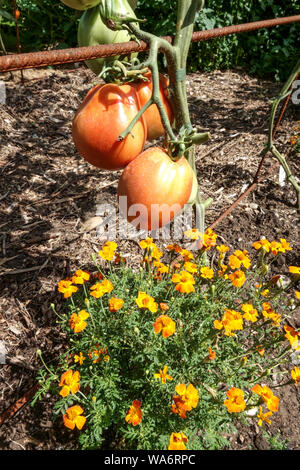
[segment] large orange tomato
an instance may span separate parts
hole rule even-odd
[[[75,115],[72,125],[72,132],[74,143],[80,155],[93,165],[101,169],[112,170],[122,169],[138,155],[140,154],[144,147],[147,134],[145,122],[143,116],[139,120],[135,125],[129,135],[121,141],[118,140],[119,135],[126,129],[138,112],[140,108],[139,99],[134,88],[127,84],[120,86],[113,84],[108,84],[104,85],[98,85],[89,91]]]
[[[145,111],[144,116],[146,121],[147,129],[147,140],[151,141],[165,134],[165,132],[157,106],[153,104]],[[141,107],[145,104],[151,99],[153,87],[152,76],[151,70],[144,75],[149,81],[141,81],[130,83],[137,90],[140,101]],[[173,123],[174,117],[171,106],[168,96],[168,91],[169,79],[162,74],[159,74],[160,84],[160,97],[164,105],[165,110],[169,118],[171,124]]]
[[[155,230],[170,222],[182,209],[189,199],[191,193],[193,181],[193,170],[184,156],[175,162],[171,160],[169,156],[165,150],[159,147],[151,147],[143,152],[130,163],[124,170],[120,178],[118,186],[118,197],[121,212],[126,216],[128,221],[132,222],[136,219],[134,224],[138,228],[148,230]]]

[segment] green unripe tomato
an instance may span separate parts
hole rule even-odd
[[[104,44],[110,44],[121,43],[130,41],[130,36],[127,30],[114,31],[108,28],[101,19],[98,7],[93,8],[85,11],[82,16],[79,22],[78,33],[78,43],[80,47],[94,46]],[[105,63],[108,63],[118,58],[118,56],[114,56],[112,57],[95,59],[93,60],[88,60],[84,63],[96,74],[99,75]],[[127,0],[118,0],[116,3],[116,10],[118,14],[132,17],[136,17]]]
[[[86,10],[91,8],[95,6],[100,3],[101,0],[61,0],[62,2],[63,3],[70,7],[74,9],[81,10]]]

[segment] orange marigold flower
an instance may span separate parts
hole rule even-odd
[[[208,358],[209,360],[213,360],[216,359],[216,355],[215,351],[213,351],[209,346],[208,350],[209,350]]]
[[[90,274],[87,272],[81,270],[77,270],[71,279],[74,284],[83,284],[90,279]]]
[[[248,321],[255,322],[258,320],[258,311],[255,309],[254,309],[252,304],[242,304],[241,308],[244,313],[243,318]]]
[[[194,259],[194,255],[192,254],[190,250],[182,249],[181,248],[180,254],[184,259],[185,262],[189,261],[193,259]]]
[[[61,391],[58,393],[62,396],[65,397],[72,393],[74,394],[77,393],[80,387],[80,373],[77,371],[74,372],[74,374],[72,369],[69,370],[62,374],[60,381],[59,386],[62,387]]]
[[[103,350],[103,348],[99,348],[99,344],[98,342],[95,346],[95,348],[88,353],[88,357],[91,359],[93,359],[93,363],[95,363],[99,362],[102,358],[102,356],[106,355],[107,351],[107,350],[106,346]]]
[[[171,245],[167,245],[166,249],[169,251],[175,251],[176,253],[180,253],[182,251],[182,247],[176,243],[175,243]]]
[[[192,274],[195,274],[197,271],[197,266],[196,264],[189,261],[188,261],[184,263],[184,270]]]
[[[203,246],[206,250],[206,251],[210,250],[210,248],[216,245],[217,234],[216,234],[210,229],[208,229],[205,233],[204,235]]]
[[[87,322],[85,320],[90,316],[89,313],[84,310],[81,310],[78,314],[74,313],[71,316],[69,320],[70,328],[74,330],[75,333],[78,333],[82,331],[87,326]]]
[[[234,311],[235,310],[226,309],[222,319],[221,321],[217,320],[214,321],[214,324],[215,328],[220,330],[224,328],[225,330],[225,334],[228,336],[233,336],[232,330],[233,331],[238,330],[242,330],[243,328],[243,317],[240,312]]]
[[[268,253],[269,253],[270,249],[270,242],[266,239],[262,239],[253,243],[253,247],[257,250],[263,250]]]
[[[78,287],[74,286],[72,283],[72,281],[66,280],[62,280],[58,282],[58,290],[59,292],[64,294],[64,298],[68,298],[72,296],[73,294],[74,293],[78,291]]]
[[[74,361],[76,364],[78,361],[80,365],[82,365],[84,360],[87,358],[83,356],[83,355],[81,351],[79,355],[76,355],[75,353],[74,357]]]
[[[203,235],[198,229],[194,228],[193,228],[189,230],[185,232],[184,231],[184,235],[188,238],[192,239],[193,240],[197,240],[203,237]]]
[[[135,300],[139,308],[144,308],[148,309],[153,313],[155,313],[156,312],[158,308],[158,304],[155,302],[154,298],[150,296],[144,292],[139,291],[138,293],[138,297]]]
[[[172,282],[177,284],[176,286],[176,290],[182,293],[187,293],[194,292],[194,287],[195,281],[192,275],[189,273],[185,271],[180,271],[182,272],[173,274],[172,278]]]
[[[258,425],[261,426],[262,426],[263,422],[265,422],[269,424],[271,424],[271,422],[268,418],[273,415],[272,411],[271,411],[264,413],[263,414],[262,407],[260,407],[259,410],[259,412],[257,416],[259,418]]]
[[[167,303],[162,302],[161,304],[160,302],[160,308],[162,311],[166,311],[169,310],[169,307]]]
[[[240,251],[242,250],[237,250],[232,254],[237,258],[238,258],[241,263],[245,268],[245,269],[249,269],[249,268],[251,265],[251,261],[249,257],[248,251],[246,250]]]
[[[258,394],[263,400],[266,404],[269,410],[273,412],[277,412],[278,410],[279,402],[279,398],[274,395],[270,388],[264,385],[262,386],[258,384],[257,384],[251,389],[253,393]]]
[[[175,403],[175,408],[173,408],[173,412],[177,412],[179,414],[177,410],[181,410],[185,412],[190,411],[194,408],[196,408],[199,400],[199,395],[197,390],[191,383],[187,386],[184,384],[178,384],[175,389],[178,394],[172,397]]]
[[[168,368],[169,367],[165,365],[162,371],[161,369],[160,372],[154,374],[154,377],[158,379],[162,379],[161,380],[164,385],[166,382],[166,380],[168,380],[172,381],[174,379],[169,375],[167,374]]]
[[[154,267],[156,268],[157,274],[162,275],[162,274],[169,273],[169,266],[168,266],[163,263],[159,261],[154,261],[153,264]]]
[[[273,255],[277,255],[281,249],[281,245],[280,243],[276,241],[272,241],[270,244],[270,251],[271,251]]]
[[[83,416],[81,416],[84,411],[83,410],[79,405],[75,405],[73,406],[68,408],[63,416],[63,421],[65,426],[70,429],[73,430],[76,426],[80,431],[84,425],[87,419]]]
[[[260,345],[256,347],[257,352],[262,356],[264,355],[265,351],[265,349]]]
[[[264,304],[263,302],[263,308],[262,315],[267,319],[269,319],[273,321],[274,325],[278,327],[280,325],[281,319],[281,315],[276,313],[275,312],[272,308],[269,302],[265,302]]]
[[[228,275],[228,277],[232,283],[233,286],[238,287],[242,287],[246,280],[246,277],[244,272],[240,270],[238,270]]]
[[[224,273],[227,271],[228,267],[227,265],[221,264],[220,266],[220,270],[218,271],[218,275],[219,277],[223,277],[223,275],[226,280],[228,276],[228,275]]]
[[[106,294],[106,293],[110,293],[114,288],[113,284],[109,280],[105,279],[100,283],[97,283],[90,288],[91,292],[91,296],[96,297],[94,298],[99,298]]]
[[[242,390],[238,388],[234,387],[233,387],[226,392],[228,399],[224,401],[225,406],[226,406],[229,413],[233,413],[240,412],[244,410],[246,406],[246,403],[244,399],[244,394]]]
[[[284,329],[286,333],[285,336],[288,340],[292,348],[296,351],[300,350],[300,333],[296,332],[293,328],[285,324]]]
[[[137,400],[134,400],[127,413],[125,419],[125,421],[134,426],[136,426],[141,423],[142,417],[141,402]]]
[[[229,267],[233,270],[235,269],[239,269],[242,263],[241,262],[239,258],[234,255],[230,255],[229,258],[228,263]]]
[[[124,300],[119,298],[113,297],[111,298],[110,298],[108,302],[109,308],[109,309],[111,312],[115,312],[119,310],[123,307],[124,303]]]
[[[188,438],[186,436],[183,432],[178,432],[180,433],[172,433],[170,437],[170,441],[169,443],[168,450],[186,450],[185,442],[186,443],[188,442]]]
[[[300,370],[296,365],[292,371],[291,370],[291,375],[296,384],[297,386],[299,382],[300,384]]]
[[[161,332],[163,337],[166,338],[174,334],[175,332],[175,328],[176,324],[175,323],[169,316],[165,315],[160,315],[156,320],[154,324],[153,325],[155,333],[157,334]]]
[[[212,279],[214,275],[214,273],[213,269],[205,266],[200,268],[200,276],[205,279]]]

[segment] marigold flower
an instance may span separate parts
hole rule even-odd
[[[214,273],[213,269],[205,266],[200,268],[200,276],[205,279],[212,279],[214,275]]]
[[[228,275],[224,273],[227,271],[228,267],[227,265],[221,264],[220,266],[220,270],[218,271],[218,275],[219,277],[223,277],[223,275],[226,280],[228,277]]]
[[[239,258],[234,255],[230,255],[229,258],[228,263],[229,267],[233,270],[235,269],[239,269],[242,263],[241,262]]]
[[[77,270],[73,276],[71,280],[74,284],[83,284],[90,279],[90,274],[87,272],[81,270]]]
[[[109,280],[105,279],[100,283],[97,283],[90,288],[91,292],[91,296],[96,297],[94,298],[99,298],[106,294],[106,293],[110,293],[114,288],[113,284]]]
[[[284,325],[284,329],[286,333],[285,336],[288,340],[292,348],[296,351],[300,350],[300,333],[296,332],[293,328],[287,325]]]
[[[115,254],[115,252],[117,248],[117,244],[114,242],[107,241],[103,246],[101,250],[98,252],[99,256],[103,258],[104,260],[111,261],[113,258]]]
[[[166,382],[166,380],[168,380],[172,381],[174,379],[169,375],[167,374],[168,368],[169,367],[165,365],[162,371],[161,369],[160,372],[154,374],[154,377],[158,379],[162,379],[161,380],[164,385]]]
[[[240,270],[238,270],[228,275],[229,280],[231,281],[233,286],[238,287],[242,287],[242,286],[246,280],[246,277],[244,272]]]
[[[160,310],[165,311],[169,310],[169,307],[167,303],[162,302],[161,304],[160,302]]]
[[[291,370],[291,375],[296,384],[297,386],[299,382],[300,384],[300,370],[296,365],[292,371]]]
[[[290,243],[285,240],[287,239],[282,239],[281,237],[280,242],[280,246],[279,251],[283,253],[285,253],[287,251],[291,251],[293,249],[290,245]]]
[[[154,242],[153,243],[153,238],[148,237],[144,240],[142,240],[139,242],[139,246],[144,250],[149,250],[153,249],[156,246]]]
[[[175,251],[176,253],[180,253],[182,251],[182,247],[176,243],[175,243],[171,245],[167,245],[166,249],[169,251]]]
[[[155,302],[154,298],[150,296],[144,292],[139,291],[138,293],[138,297],[135,300],[139,308],[144,308],[148,309],[153,313],[155,313],[156,312],[158,308],[158,304]]]
[[[137,400],[134,400],[127,413],[125,419],[125,421],[134,426],[136,426],[140,423],[142,419],[141,402]]]
[[[155,333],[157,334],[161,332],[163,337],[166,338],[174,334],[175,332],[175,328],[176,324],[175,323],[169,316],[165,315],[160,315],[156,320],[154,324],[153,325]]]
[[[238,330],[242,330],[243,328],[243,317],[240,312],[234,311],[235,310],[226,309],[222,319],[221,321],[217,320],[214,321],[214,324],[215,328],[220,330],[224,328],[225,330],[225,334],[228,336],[233,336],[232,330],[233,331]]]
[[[183,258],[185,262],[189,261],[193,259],[194,259],[194,255],[192,254],[190,250],[182,249],[181,248],[180,254]]]
[[[198,229],[194,228],[193,228],[189,230],[185,232],[184,231],[184,235],[188,238],[192,239],[193,240],[197,240],[203,237],[203,235]]]
[[[156,269],[158,275],[163,275],[161,274],[169,273],[169,266],[168,266],[163,263],[158,261],[154,261],[153,264],[153,265]]]
[[[270,242],[266,239],[262,239],[253,243],[253,247],[257,250],[263,250],[268,253],[269,253],[270,249]]]
[[[60,381],[59,386],[62,387],[61,391],[58,393],[62,396],[65,397],[72,393],[74,394],[77,393],[80,387],[80,373],[77,371],[74,372],[74,374],[72,369],[69,370],[62,374]]]
[[[64,294],[64,298],[68,298],[72,296],[73,294],[74,293],[78,291],[78,287],[74,286],[72,283],[72,281],[66,280],[62,280],[58,282],[58,290],[59,292]]]
[[[300,291],[295,291],[295,295],[298,300],[300,300]]]
[[[240,251],[242,250],[237,250],[232,254],[237,258],[238,258],[241,263],[245,268],[245,269],[249,269],[249,268],[251,265],[251,261],[249,257],[248,251],[246,250]]]
[[[216,355],[215,351],[213,351],[209,346],[208,350],[209,350],[208,358],[209,360],[213,360],[216,359]]]
[[[269,302],[265,302],[264,304],[263,302],[263,308],[262,315],[267,319],[269,319],[273,321],[274,325],[278,327],[280,325],[281,319],[281,315],[276,313],[275,312],[272,308]]]
[[[74,313],[71,316],[69,320],[70,328],[74,330],[75,333],[78,333],[85,329],[86,325],[87,327],[87,323],[85,320],[90,316],[89,313],[84,310],[81,310],[78,314]]]
[[[107,351],[107,350],[106,346],[103,350],[103,348],[99,348],[99,344],[98,342],[95,346],[95,348],[88,353],[88,357],[91,359],[93,359],[93,363],[95,363],[99,362],[102,358],[102,356],[106,355]]]
[[[296,266],[289,266],[289,272],[297,277],[300,276],[300,267]]]
[[[176,288],[176,290],[182,293],[187,293],[194,292],[194,287],[195,281],[192,275],[189,273],[185,271],[181,271],[180,273],[174,273],[172,277],[172,281],[173,283],[177,283]]]
[[[76,355],[75,353],[74,357],[74,361],[76,364],[78,361],[80,365],[82,365],[84,360],[87,358],[83,356],[83,355],[81,351],[79,355]]]
[[[115,312],[119,310],[123,307],[124,303],[124,300],[119,298],[113,297],[111,298],[110,298],[108,302],[109,308],[109,309],[111,312]]]
[[[170,437],[170,441],[169,443],[168,450],[186,450],[185,442],[186,443],[188,442],[188,438],[186,436],[183,432],[178,432],[180,433],[172,433]]]
[[[84,411],[79,405],[75,405],[73,406],[68,408],[63,416],[63,421],[65,426],[70,429],[73,430],[76,426],[80,431],[84,425],[87,419],[83,416],[81,416]]]
[[[279,398],[274,395],[270,388],[265,385],[261,386],[257,384],[251,389],[253,393],[258,394],[263,400],[266,404],[269,410],[273,412],[277,412],[278,410],[279,402]]]
[[[262,408],[261,406],[259,409],[259,412],[257,416],[259,418],[258,425],[261,426],[262,426],[263,422],[265,422],[269,424],[271,424],[271,422],[268,418],[274,414],[270,411],[265,413],[263,413]]]
[[[226,406],[229,413],[233,413],[240,412],[244,410],[246,406],[246,403],[244,399],[244,394],[242,390],[238,388],[234,387],[233,387],[226,392],[228,399],[224,401],[225,406]]]
[[[207,252],[210,248],[216,245],[217,234],[216,234],[210,229],[208,229],[205,233],[204,235],[203,246]]]
[[[256,347],[257,352],[262,356],[264,355],[265,351],[265,349],[260,345]]]
[[[156,260],[159,261],[160,261],[161,257],[163,256],[163,252],[159,251],[159,250],[156,246],[152,249],[151,254],[151,258]]]
[[[216,247],[217,249],[220,253],[221,256],[221,254],[224,255],[228,250],[229,252],[229,247],[226,245],[219,245]]]
[[[258,311],[255,309],[254,309],[252,304],[242,304],[241,308],[244,313],[243,318],[248,321],[255,322],[258,320]]]
[[[197,390],[191,383],[187,386],[184,384],[178,384],[175,389],[178,395],[173,396],[173,401],[174,399],[175,406],[172,411],[179,414],[178,411],[181,410],[185,412],[190,411],[194,408],[196,408],[199,400],[199,395]]]
[[[188,261],[184,263],[184,270],[192,274],[194,274],[198,271],[196,270],[198,269],[196,264],[189,261]]]

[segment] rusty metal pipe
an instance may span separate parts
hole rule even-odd
[[[148,45],[143,41],[139,46],[134,40],[130,42],[86,47],[82,47],[59,50],[36,52],[20,54],[13,54],[0,57],[0,72],[3,72],[61,64],[78,62],[95,59],[101,57],[108,57],[116,55],[126,55],[135,52],[141,52],[148,49]],[[194,32],[192,38],[193,42],[207,40],[232,34],[236,34],[253,31],[263,28],[267,28],[296,22],[300,22],[300,15],[285,17],[248,23],[203,31]],[[172,43],[174,37],[166,36],[163,38]]]

